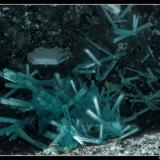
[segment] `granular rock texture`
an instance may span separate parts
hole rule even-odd
[[[115,141],[101,145],[90,146],[79,148],[68,153],[65,155],[89,155],[106,156],[112,155],[117,156],[128,156],[132,155],[136,156],[141,155],[139,156],[146,155],[151,156],[156,155],[160,155],[160,132],[154,132],[150,133],[146,133],[141,136],[138,136],[126,139],[122,141]]]

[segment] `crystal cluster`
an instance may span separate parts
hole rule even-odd
[[[86,56],[86,60],[80,64],[77,64],[68,77],[61,76],[60,73],[53,73],[53,78],[49,80],[39,80],[34,77],[39,71],[30,71],[29,65],[26,65],[26,71],[25,73],[13,71],[5,68],[0,74],[0,76],[6,80],[5,87],[10,88],[10,91],[0,98],[0,103],[9,108],[15,109],[22,113],[28,113],[24,119],[17,119],[8,117],[0,117],[0,123],[10,124],[5,127],[0,129],[0,135],[9,137],[9,140],[14,140],[19,137],[42,149],[47,148],[47,145],[34,139],[27,134],[26,126],[33,126],[37,121],[38,125],[38,134],[47,138],[54,144],[58,144],[59,147],[63,149],[66,147],[71,148],[88,143],[101,144],[111,138],[117,138],[122,139],[135,133],[139,130],[138,126],[130,123],[132,121],[136,119],[137,117],[150,110],[160,110],[159,103],[160,91],[155,89],[154,85],[158,82],[158,78],[149,67],[145,72],[128,67],[123,68],[119,67],[119,63],[129,54],[124,50],[117,49],[115,52],[111,52],[107,47],[103,47],[86,37],[83,37],[85,41],[98,51],[101,52],[101,56],[94,52],[89,48],[84,48],[84,53]],[[122,41],[126,41],[131,37],[138,36],[140,32],[144,32],[151,26],[151,22],[147,22],[143,25],[139,25],[139,18],[135,15],[132,16],[133,21],[131,29],[121,28],[119,24],[125,24],[128,22],[124,18],[130,11],[133,6],[129,5],[123,10],[118,6],[118,14],[114,15],[111,12],[106,6],[99,6],[111,25],[113,34],[114,34],[113,43],[115,46]],[[30,100],[23,100],[13,97],[18,90],[29,90],[32,96]],[[141,104],[142,106],[138,111],[129,116],[122,116],[120,111],[126,107],[131,109],[135,108],[137,104]],[[151,57],[155,59],[153,52],[149,46],[147,46],[147,54],[140,60],[139,60],[142,65]],[[142,78],[144,83],[150,88],[151,92],[145,95],[137,85]],[[111,76],[119,78],[120,84],[113,84],[109,79]],[[126,72],[131,73],[131,76],[126,76]],[[116,6],[111,6],[108,8],[116,9]]]

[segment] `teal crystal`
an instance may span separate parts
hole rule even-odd
[[[104,42],[102,47],[99,43],[86,36],[81,37],[84,41],[90,45],[83,48],[84,59],[73,67],[67,76],[59,72],[53,72],[52,78],[45,80],[41,80],[35,77],[39,71],[35,70],[31,71],[29,64],[26,64],[25,73],[11,70],[13,69],[5,68],[0,72],[0,77],[5,80],[4,86],[8,89],[3,95],[1,92],[0,103],[6,109],[11,110],[13,117],[0,116],[0,123],[3,127],[0,128],[0,136],[5,136],[12,141],[17,140],[18,137],[30,143],[36,147],[41,149],[45,149],[49,146],[39,139],[37,140],[39,136],[46,138],[60,150],[64,151],[67,148],[71,149],[80,145],[84,145],[89,143],[94,144],[102,144],[108,140],[116,138],[121,139],[128,137],[139,131],[140,128],[133,121],[143,114],[149,111],[156,111],[160,109],[159,104],[160,91],[156,87],[160,79],[153,69],[145,65],[150,59],[154,62],[156,61],[155,54],[149,45],[145,45],[146,52],[142,55],[140,55],[140,59],[136,65],[128,63],[126,60],[132,53],[120,46],[124,39],[128,47],[129,37],[139,37],[141,32],[145,32],[152,25],[149,21],[141,24],[141,19],[135,14],[131,15],[132,4],[123,8],[117,16],[109,13],[105,6],[98,7],[102,10],[108,23],[111,24],[109,29],[113,35],[110,38],[110,42]],[[122,116],[122,110],[129,109],[132,111],[137,107],[137,104],[141,104],[137,111],[128,116]],[[32,128],[36,123],[37,128],[35,128],[36,135],[33,139],[26,128]],[[146,85],[149,93],[145,93],[140,89],[139,85],[142,80],[142,86]],[[41,54],[38,58],[38,65],[40,61],[43,64],[41,46],[38,50]],[[137,64],[142,65],[143,70],[138,69]],[[18,92],[26,94],[25,96],[17,94]],[[13,119],[15,113],[18,113],[17,117]],[[29,97],[24,91],[29,91]],[[130,17],[131,22],[128,21]]]
[[[52,82],[45,84],[43,80],[38,80],[31,76],[28,66],[26,66],[26,74],[14,72],[8,69],[6,69],[2,72],[5,79],[11,81],[12,83],[6,82],[5,86],[11,89],[10,95],[5,96],[0,98],[0,103],[9,107],[20,111],[21,112],[27,112],[34,111],[35,114],[31,122],[31,117],[24,120],[17,120],[12,118],[8,118],[0,117],[0,123],[12,123],[9,127],[4,128],[0,130],[0,135],[5,136],[3,135],[10,136],[10,140],[14,140],[18,137],[22,138],[36,146],[44,149],[44,145],[32,139],[24,130],[26,125],[31,125],[38,118],[39,129],[39,133],[52,140],[54,144],[59,144],[62,148],[66,146],[71,148],[77,146],[77,144],[83,145],[85,143],[93,143],[98,144],[103,143],[103,140],[107,138],[107,135],[111,135],[114,137],[118,136],[119,137],[132,131],[130,129],[124,130],[127,124],[123,124],[122,118],[119,111],[121,105],[124,98],[124,94],[120,94],[114,104],[114,105],[109,104],[115,100],[110,97],[109,88],[104,90],[103,96],[99,91],[99,90],[94,81],[89,88],[84,85],[80,88],[77,85],[77,81],[70,78],[64,79],[57,73],[53,79],[47,82]],[[32,91],[32,97],[30,101],[27,101],[9,97],[19,89],[27,89]],[[54,125],[58,129],[53,132],[49,131],[49,130],[45,132],[45,127],[50,124]],[[96,128],[99,133],[99,137],[94,137],[94,135],[91,131],[92,126]],[[50,89],[46,89],[43,84],[51,86],[53,87]],[[116,90],[114,94],[117,94]],[[95,121],[97,123],[95,126]],[[114,91],[111,91],[112,94]]]

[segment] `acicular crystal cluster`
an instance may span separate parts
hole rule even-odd
[[[134,120],[140,115],[150,110],[158,110],[160,109],[158,105],[159,102],[160,92],[155,90],[154,85],[158,80],[158,77],[148,67],[146,73],[127,67],[123,69],[119,67],[119,62],[129,54],[124,50],[116,50],[115,52],[111,52],[107,47],[103,47],[86,37],[83,37],[92,47],[101,52],[101,55],[96,54],[89,48],[84,48],[84,54],[86,54],[86,60],[82,63],[75,66],[68,77],[61,76],[60,73],[54,73],[52,79],[48,80],[39,80],[34,77],[39,71],[30,71],[29,65],[26,65],[26,73],[16,72],[9,69],[4,69],[0,74],[0,76],[6,80],[5,87],[10,88],[10,91],[0,98],[0,103],[9,108],[17,110],[21,113],[28,113],[24,119],[0,117],[0,123],[10,124],[5,127],[0,129],[0,135],[9,137],[9,140],[14,140],[19,137],[42,149],[47,148],[47,145],[34,139],[27,134],[26,126],[30,127],[37,123],[38,123],[38,133],[42,136],[50,140],[53,144],[57,144],[62,148],[72,148],[86,143],[101,144],[111,138],[117,138],[122,139],[135,133],[139,130],[138,126],[128,123]],[[139,20],[138,16],[134,15],[130,18],[133,18],[132,29],[127,29],[121,28],[119,24],[127,23],[125,17],[130,11],[133,6],[129,5],[123,11],[120,7],[112,6],[100,6],[109,23],[112,25],[114,37],[113,42],[117,48],[116,44],[131,37],[138,36],[139,32],[144,31],[151,26],[151,22],[138,26]],[[143,107],[138,111],[130,116],[123,117],[121,114],[121,109],[125,109],[125,107],[133,108],[137,103],[141,103]],[[30,100],[27,100],[13,97],[18,90],[29,90],[32,96]],[[144,94],[137,86],[137,84],[142,77],[152,91],[150,94]],[[150,57],[154,58],[153,51],[148,47],[148,54],[141,60],[141,65]],[[111,75],[119,77],[120,83],[116,85],[108,80]],[[131,72],[132,76],[126,76],[125,71]],[[132,88],[133,92],[125,90],[124,87]],[[84,80],[82,77],[83,75],[89,82]],[[126,106],[128,100],[130,105],[131,106]],[[110,14],[111,11],[116,13]]]

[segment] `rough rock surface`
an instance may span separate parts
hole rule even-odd
[[[94,156],[128,156],[132,155],[137,156],[147,156],[160,155],[160,132],[151,132],[149,133],[145,133],[141,135],[130,138],[120,141],[115,140],[102,145],[97,145],[87,146],[81,147],[71,151],[69,151],[66,153],[61,155],[72,155],[87,156],[85,155]],[[59,154],[51,150],[50,151],[52,152],[44,153],[45,152],[36,153],[36,155],[59,155]]]

